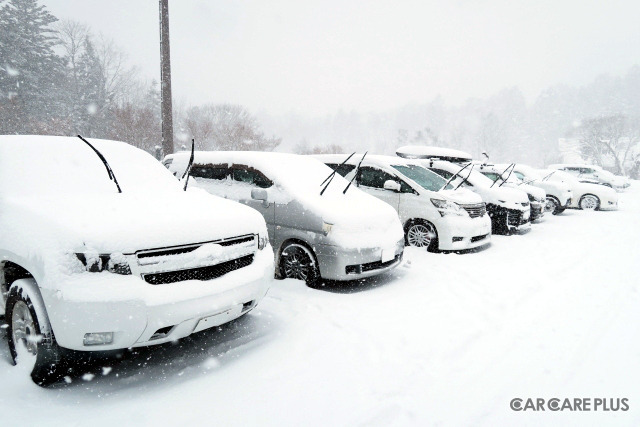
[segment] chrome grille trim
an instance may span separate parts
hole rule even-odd
[[[153,249],[143,250],[135,252],[136,259],[161,256],[177,255],[194,251],[203,245],[209,243],[218,244],[222,246],[231,246],[252,241],[257,244],[256,234],[248,234],[250,235],[245,235],[222,239],[191,244],[165,247]]]
[[[486,207],[485,203],[481,203],[477,204],[462,204],[459,206],[466,210],[471,218],[481,217],[485,215],[486,213]]]

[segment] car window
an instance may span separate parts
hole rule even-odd
[[[499,179],[500,178],[500,174],[494,172],[490,172],[482,171],[481,173],[489,178],[493,181],[495,181]]]
[[[340,165],[336,163],[326,163],[327,166],[334,170],[339,174],[344,177],[353,170],[355,169],[355,165],[346,164]]]
[[[414,165],[394,165],[393,168],[397,170],[402,174],[415,182],[424,188],[431,191],[439,191],[446,184],[446,180],[439,175],[423,167]],[[447,190],[453,187],[449,184]],[[411,186],[403,182],[407,186]]]
[[[382,189],[384,188],[384,183],[388,180],[392,180],[397,181],[397,179],[392,175],[386,172],[376,168],[372,167],[361,167],[359,171],[358,178],[358,183],[363,186]]]
[[[449,179],[453,176],[453,173],[451,173],[445,170],[435,168],[431,168],[430,170],[438,174],[444,178],[448,180]]]
[[[248,165],[235,164],[231,166],[232,172],[233,180],[249,184],[261,188],[268,188],[272,186],[273,182],[269,179],[260,171]]]
[[[223,180],[230,176],[230,169],[225,166],[197,165],[193,165],[189,173],[190,176],[197,178],[209,179],[218,180]]]
[[[525,175],[520,172],[514,171],[514,173],[520,180],[524,181],[525,179]]]

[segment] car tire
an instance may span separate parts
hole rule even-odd
[[[40,386],[45,386],[62,378],[62,350],[57,344],[52,332],[43,335],[42,330],[52,331],[47,318],[35,308],[28,290],[33,288],[30,284],[36,285],[34,279],[20,279],[12,283],[7,299],[5,310],[5,319],[8,325],[8,342],[11,355],[15,365],[22,366],[27,370],[31,370],[30,374],[33,381]]]
[[[319,267],[314,254],[306,245],[294,242],[284,244],[279,261],[280,276],[283,278],[291,278],[305,281],[308,286],[312,287],[318,284],[320,277]]]
[[[549,213],[555,215],[556,215],[561,212],[560,209],[562,208],[558,199],[552,196],[547,196],[546,201],[546,203],[544,209],[545,213]]]
[[[592,194],[585,194],[580,198],[579,205],[580,209],[585,210],[598,210],[600,207],[600,199],[596,196]]]
[[[438,235],[437,230],[433,224],[427,221],[421,220],[410,220],[405,227],[405,246],[425,247],[428,251],[435,252],[438,248]]]

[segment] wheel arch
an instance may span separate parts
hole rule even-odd
[[[437,244],[435,249],[439,249],[440,244],[439,233],[438,227],[431,221],[428,220],[428,219],[416,217],[417,218],[411,218],[407,220],[403,226],[405,246],[408,246],[407,233],[410,226],[418,223],[427,224],[431,225],[434,228],[436,235],[435,239]]]
[[[581,204],[582,201],[585,197],[590,196],[595,197],[597,201],[597,205],[595,209],[593,210],[599,210],[599,209],[601,206],[601,198],[595,194],[591,193],[585,193],[583,194],[582,194],[578,201],[578,206],[581,210],[582,209]]]
[[[308,249],[314,258],[314,259],[319,270],[319,265],[316,253],[312,246],[307,242],[302,239],[294,237],[292,237],[284,240],[280,245],[276,253],[275,259],[276,271],[278,277],[281,277],[281,270],[280,261],[281,255],[283,251],[286,246],[293,243],[301,245]]]

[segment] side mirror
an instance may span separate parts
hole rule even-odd
[[[383,187],[386,190],[388,190],[396,192],[400,192],[401,188],[401,184],[396,181],[392,180],[386,180]]]
[[[267,191],[264,189],[252,189],[251,192],[251,198],[255,200],[267,201],[268,197]]]

